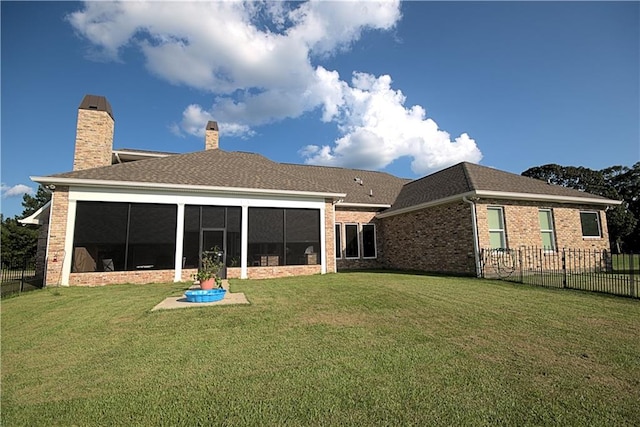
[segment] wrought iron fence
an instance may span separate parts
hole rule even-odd
[[[563,249],[551,251],[535,247],[523,247],[516,249],[482,249],[481,254],[481,273],[483,278],[493,278],[528,284],[548,287],[567,288],[640,298],[640,254],[613,254],[605,250]]]
[[[42,278],[36,276],[35,262],[35,258],[31,257],[25,257],[27,258],[7,261],[8,260],[2,260],[0,288],[0,293],[2,297],[30,290],[42,288],[43,282]]]

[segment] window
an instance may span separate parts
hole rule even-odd
[[[93,202],[81,201],[77,203],[74,233],[74,245],[72,265],[72,272],[117,271],[153,269],[173,269],[174,265],[177,209],[176,205],[125,203]]]
[[[376,258],[376,241],[375,224],[363,224],[362,227],[363,251],[363,258]]]
[[[345,224],[345,258],[359,258],[360,254],[359,242],[358,235],[358,224]]]
[[[580,212],[580,215],[582,234],[583,237],[601,237],[601,231],[599,213],[594,211],[588,212],[589,211]]]
[[[539,209],[539,222],[541,233],[542,242],[543,250],[548,251],[556,251],[553,223],[553,219],[552,212],[550,209]]]
[[[506,248],[506,242],[504,222],[504,215],[502,207],[488,207],[488,219],[490,248],[495,249]]]
[[[335,232],[334,236],[335,246],[335,255],[336,259],[338,259],[342,258],[341,241],[341,224],[337,223],[339,224],[335,224]]]
[[[320,210],[312,209],[253,208],[249,208],[248,221],[248,266],[266,266],[289,265],[319,264],[321,260],[320,233]]]

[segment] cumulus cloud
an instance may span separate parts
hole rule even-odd
[[[2,195],[2,198],[14,197],[21,196],[25,194],[33,194],[34,190],[30,187],[26,185],[22,184],[18,184],[13,186],[9,186],[3,183],[0,186],[0,191]]]
[[[323,122],[336,124],[341,136],[327,145],[304,147],[299,151],[307,163],[381,169],[402,156],[411,156],[414,173],[426,173],[462,160],[478,162],[482,156],[473,139],[464,133],[453,139],[432,120],[421,106],[405,107],[403,92],[391,88],[391,77],[355,72],[347,84],[336,71],[324,69],[322,60],[349,50],[365,31],[385,31],[393,29],[401,18],[399,0],[329,2],[312,0],[305,2],[85,2],[83,9],[69,15],[68,20],[79,33],[91,42],[94,49],[91,56],[118,61],[123,48],[134,48],[141,52],[151,73],[169,82],[212,93],[212,104],[206,106],[191,104],[184,109],[181,119],[169,128],[177,135],[202,135],[207,120],[219,121],[221,135],[253,137],[255,127],[289,118],[296,118],[310,111],[320,110]]]

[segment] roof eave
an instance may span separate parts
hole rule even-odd
[[[46,222],[44,218],[48,218],[51,202],[50,200],[31,215],[25,218],[17,220],[22,224],[41,225]]]
[[[539,194],[510,192],[491,191],[485,190],[476,190],[451,196],[388,212],[381,212],[375,216],[382,218],[388,217],[411,212],[459,200],[461,200],[466,197],[514,200],[576,204],[599,205],[607,206],[620,205],[623,201],[603,198],[597,198],[570,196],[563,196]]]
[[[235,193],[259,195],[277,195],[315,197],[338,199],[346,197],[346,193],[315,192],[311,191],[271,189],[262,189],[239,187],[203,186],[198,185],[176,184],[157,183],[126,181],[112,181],[57,177],[48,177],[32,176],[30,179],[41,184],[52,184],[56,185],[104,188],[139,189],[150,189],[170,191],[175,190],[189,192],[203,193],[222,192],[226,193],[231,192]]]

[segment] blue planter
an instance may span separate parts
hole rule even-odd
[[[209,290],[191,290],[184,292],[188,302],[193,302],[198,303],[219,301],[223,299],[226,293],[226,289],[213,289]]]

